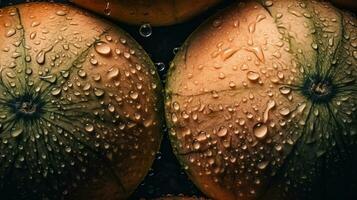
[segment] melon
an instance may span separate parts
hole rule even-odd
[[[143,179],[148,171],[158,150],[161,139],[162,117],[162,90],[158,75],[152,62],[143,49],[126,33],[116,26],[71,6],[52,3],[27,3],[0,9],[0,133],[0,199],[78,199],[126,199]]]
[[[355,199],[357,186],[356,166],[357,160],[357,115],[356,111],[357,103],[357,20],[352,14],[333,7],[330,3],[317,1],[279,0],[266,0],[241,3],[237,2],[212,17],[198,28],[187,40],[171,64],[167,79],[165,103],[166,116],[172,145],[177,157],[191,179],[205,194],[214,199],[223,200],[248,199]]]

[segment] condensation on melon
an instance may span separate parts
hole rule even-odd
[[[0,9],[0,175],[0,199],[124,199],[128,197],[147,173],[158,150],[161,138],[162,116],[163,111],[160,81],[153,64],[143,49],[127,34],[116,26],[71,6],[52,3],[28,3]]]
[[[225,10],[212,17],[195,31],[184,44],[171,65],[167,81],[165,106],[171,141],[176,155],[189,176],[200,189],[211,198],[222,200],[249,199],[356,199],[357,127],[357,81],[357,20],[352,14],[335,8],[326,2],[289,0],[267,0],[242,3],[234,3]]]

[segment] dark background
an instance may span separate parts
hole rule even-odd
[[[193,184],[188,178],[184,171],[179,164],[172,150],[168,137],[167,129],[164,127],[163,134],[164,134],[161,146],[160,151],[157,155],[153,165],[145,179],[136,190],[129,200],[148,199],[165,196],[167,195],[204,196]],[[164,68],[162,64],[157,64],[158,72],[164,85],[165,79],[169,64],[174,56],[174,49],[180,47],[188,36],[207,18],[230,4],[234,0],[226,0],[196,17],[186,22],[176,25],[161,27],[152,27],[152,34],[148,37],[142,37],[139,31],[141,25],[128,25],[117,22],[113,22],[116,24],[127,32],[143,47],[152,59],[154,63],[162,63],[166,66]],[[33,0],[0,0],[0,7],[32,1]],[[53,0],[50,2],[63,2],[68,3],[70,0]]]

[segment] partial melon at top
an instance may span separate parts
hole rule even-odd
[[[220,2],[222,0],[149,0],[151,1],[145,0],[72,0],[72,2],[80,6],[116,20],[130,24],[150,24],[153,26],[165,26],[179,23],[189,19],[197,15]]]

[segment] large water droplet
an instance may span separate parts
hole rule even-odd
[[[155,63],[155,64],[159,72],[164,72],[166,68],[165,64],[162,62],[159,62]]]
[[[276,103],[275,102],[274,100],[269,100],[267,104],[266,110],[265,110],[263,118],[263,122],[266,123],[268,121],[269,117],[269,111],[273,108],[274,108]]]
[[[95,48],[96,52],[102,55],[109,55],[111,53],[111,49],[109,45],[107,43],[103,42],[99,42],[95,44]]]
[[[247,74],[247,78],[252,81],[256,81],[257,80],[261,77],[260,76],[258,73],[251,71],[250,70]]]
[[[290,112],[289,108],[285,107],[281,109],[280,108],[279,112],[281,115],[286,116],[290,114]]]
[[[97,88],[95,88],[94,91],[95,96],[100,97],[104,95],[105,91],[101,89]]]
[[[56,15],[61,16],[65,16],[66,14],[67,13],[62,10],[60,10],[56,12]]]
[[[88,132],[93,132],[94,128],[95,127],[91,124],[86,124],[85,126],[85,130]]]
[[[61,88],[53,88],[51,92],[52,95],[56,96],[60,94],[61,92]]]
[[[291,92],[291,88],[286,86],[283,86],[279,88],[280,93],[284,95],[286,95],[290,93]]]
[[[142,24],[139,29],[139,32],[142,37],[150,37],[152,33],[152,29],[150,24]]]
[[[258,139],[262,139],[267,135],[268,131],[268,127],[265,124],[259,123],[257,124],[253,127],[254,136],[255,135]]]
[[[117,78],[119,75],[119,69],[117,68],[111,68],[108,72],[108,78],[111,79]]]
[[[42,50],[37,54],[36,59],[37,63],[41,65],[44,64],[45,60],[45,52],[46,51]]]
[[[134,91],[131,91],[129,95],[133,100],[137,99],[139,95],[138,92]]]

